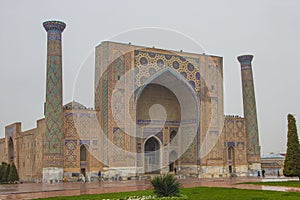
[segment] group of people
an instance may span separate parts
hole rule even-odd
[[[86,179],[84,175],[82,174],[79,175],[79,180],[85,183],[86,181]],[[98,172],[98,181],[101,182],[102,178],[102,174],[100,170]],[[264,168],[261,172],[262,174],[263,179],[265,176],[265,171]],[[65,175],[63,178],[63,181],[64,183],[67,182],[67,179]],[[175,166],[174,170],[175,176],[177,173],[177,169]],[[280,177],[280,173],[278,169],[277,174],[277,176]],[[259,170],[257,176],[260,177],[260,172]],[[90,182],[89,177],[86,177],[88,178],[88,182],[89,180]]]
[[[90,181],[90,177],[91,176],[87,175],[87,181],[84,175],[82,174],[80,174],[79,180],[80,180],[85,183],[86,181],[90,182],[91,180]],[[100,183],[102,176],[101,178],[102,175],[100,170],[99,169],[98,176],[98,180]]]
[[[86,181],[90,182],[91,181],[89,176],[88,174],[86,178],[83,174],[79,174],[79,176],[78,180],[84,182],[85,184]],[[102,177],[100,176],[102,175],[100,170],[99,169],[98,176],[98,181],[100,182]],[[63,178],[63,183],[66,183],[67,182],[67,178],[65,175]]]
[[[262,172],[262,176],[264,179],[265,175],[265,170],[263,168]],[[260,177],[261,175],[260,176],[260,172],[259,170],[257,176]]]
[[[263,168],[262,173],[262,177],[265,177],[265,170]],[[260,172],[259,170],[257,176],[260,177],[261,175],[260,176]]]
[[[265,174],[266,172],[263,168],[262,173],[262,177],[265,178]],[[280,172],[281,171],[277,170],[277,177],[280,177]],[[258,177],[260,177],[260,171],[258,171]]]

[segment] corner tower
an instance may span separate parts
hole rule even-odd
[[[251,62],[253,58],[253,55],[244,55],[236,57],[240,63],[241,67],[242,82],[243,100],[244,115],[246,123],[247,150],[247,158],[249,166],[249,174],[254,173],[254,176],[260,169],[260,151],[259,138],[257,118],[256,104],[254,86],[253,75],[252,70],[252,66]]]
[[[47,32],[47,65],[46,92],[45,115],[45,122],[46,122],[43,154],[43,181],[46,181],[50,179],[60,179],[60,177],[48,177],[52,174],[59,174],[63,167],[63,148],[62,144],[63,140],[63,113],[62,98],[63,94],[62,89],[62,44],[61,40],[62,36],[62,33],[66,26],[66,24],[62,22],[58,21],[47,21],[43,23],[43,26]]]

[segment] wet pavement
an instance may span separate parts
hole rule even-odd
[[[0,200],[9,199],[30,199],[50,197],[59,196],[71,196],[85,194],[95,194],[117,192],[121,192],[143,190],[147,190],[152,189],[152,187],[149,180],[131,180],[129,181],[107,181],[99,183],[98,182],[88,183],[77,182],[71,183],[72,182],[64,183],[32,183],[14,184],[0,185]],[[239,184],[245,182],[270,181],[278,181],[284,179],[275,179],[244,178],[240,178],[207,179],[189,178],[187,179],[181,179],[180,181],[183,187],[195,187],[199,186],[212,187],[235,188],[243,189],[264,190],[280,191],[289,192],[300,192],[300,188],[292,187],[270,186],[266,186],[246,184]]]

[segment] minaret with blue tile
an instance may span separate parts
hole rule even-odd
[[[257,173],[257,171],[260,171],[260,153],[259,136],[257,118],[257,114],[255,94],[252,67],[252,63],[253,55],[242,55],[237,58],[240,63],[241,67],[242,85],[243,97],[243,101],[244,115],[246,123],[247,148],[247,158],[249,166],[250,173]]]
[[[62,83],[62,33],[66,26],[66,24],[62,22],[58,21],[47,21],[43,23],[43,26],[47,32],[47,70],[46,87],[45,117],[46,128],[44,140],[43,159],[43,181],[46,182],[50,179],[60,179],[62,175],[58,175],[63,168],[63,107],[62,100],[63,96]],[[57,174],[58,177],[50,177],[50,174]]]

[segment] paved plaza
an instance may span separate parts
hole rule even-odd
[[[18,184],[0,185],[0,200],[9,199],[30,199],[50,197],[59,196],[70,196],[86,194],[95,194],[117,192],[122,192],[142,190],[147,190],[152,189],[152,187],[149,180],[132,180],[128,181],[107,181],[99,183],[97,182],[88,183],[78,182],[70,183],[72,182],[64,183],[49,183],[45,184],[41,183],[28,183]],[[247,182],[285,180],[283,179],[269,179],[249,178],[215,179],[204,179],[190,178],[188,179],[181,179],[180,181],[184,187],[194,187],[198,186],[213,187],[236,188],[243,189],[266,190],[280,191],[291,192],[300,192],[300,188],[286,187],[268,186],[264,186],[244,184],[236,184],[238,183]]]

